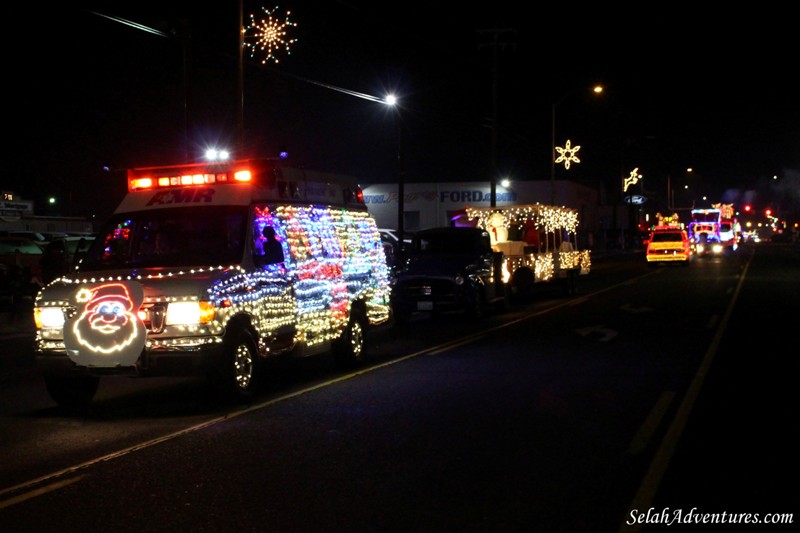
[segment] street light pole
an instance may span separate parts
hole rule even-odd
[[[398,189],[398,218],[397,231],[400,249],[404,250],[404,183],[405,179],[404,172],[404,167],[402,153],[402,128],[399,115],[399,111],[395,107],[395,119],[397,126],[397,167]]]
[[[396,165],[398,192],[398,211],[397,228],[398,244],[402,252],[404,245],[404,180],[404,169],[402,153],[402,128],[400,120],[397,96],[390,94],[385,97],[384,103],[393,108],[393,116],[396,128],[397,142]]]
[[[555,119],[557,102],[552,103],[551,141],[550,167],[551,194],[550,205],[555,205],[555,129]],[[561,100],[562,102],[566,95]]]
[[[670,215],[672,210],[671,195],[671,178],[669,174],[667,176],[667,209],[670,213]]]

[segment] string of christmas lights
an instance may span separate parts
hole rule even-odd
[[[563,207],[536,204],[487,208],[466,207],[466,212],[469,219],[476,220],[477,226],[490,232],[494,243],[506,241],[510,229],[524,230],[530,226],[547,234],[544,243],[546,248],[551,244],[555,245],[557,233],[564,231],[572,235],[576,234],[579,222],[578,214],[575,210]],[[587,274],[591,267],[590,250],[583,250],[556,252],[546,249],[536,253],[512,254],[504,255],[503,272],[515,273],[519,268],[529,268],[534,274],[534,281],[539,282],[551,281],[563,269],[580,269],[581,274]],[[559,259],[556,264],[556,253]]]

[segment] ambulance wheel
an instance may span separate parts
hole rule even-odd
[[[361,364],[367,359],[366,350],[366,319],[361,311],[352,308],[350,318],[346,327],[339,338],[333,342],[332,349],[335,361],[339,366],[347,368],[353,367]]]
[[[222,363],[218,370],[212,377],[212,382],[215,386],[222,400],[229,403],[249,403],[255,397],[258,387],[260,375],[255,344],[251,336],[246,331],[240,330],[230,334],[224,341],[224,351]]]
[[[63,407],[74,408],[80,408],[89,405],[93,399],[97,391],[99,384],[99,377],[95,376],[74,376],[70,377],[52,376],[46,376],[44,377],[47,390],[52,399],[59,405]]]

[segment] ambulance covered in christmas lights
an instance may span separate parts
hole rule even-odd
[[[165,376],[206,375],[226,400],[249,401],[257,391],[266,358],[280,354],[303,356],[331,350],[337,362],[347,366],[358,364],[366,357],[365,335],[369,328],[388,321],[390,314],[388,270],[377,226],[368,213],[359,187],[353,178],[281,166],[275,160],[261,159],[132,169],[128,171],[128,192],[76,270],[46,285],[35,298],[36,358],[51,397],[59,404],[73,407],[91,403],[102,375]]]

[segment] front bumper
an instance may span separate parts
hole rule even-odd
[[[468,308],[472,301],[473,295],[467,284],[460,285],[448,280],[434,279],[417,279],[404,282],[393,287],[392,298],[392,308],[395,314],[407,315],[416,312],[439,312],[462,311]]]
[[[133,366],[81,366],[72,361],[64,350],[37,350],[35,356],[37,366],[43,374],[65,376],[86,375],[116,375],[185,377],[206,375],[223,359],[223,348],[221,342],[214,342],[180,349],[155,346],[146,348]]]

